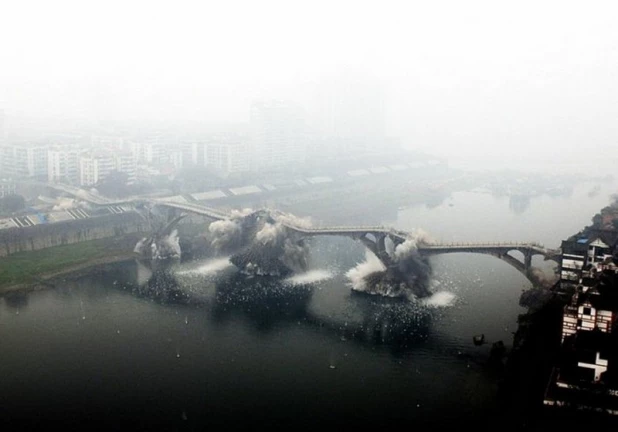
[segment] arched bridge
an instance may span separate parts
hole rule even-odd
[[[448,253],[476,253],[492,255],[508,263],[528,277],[533,255],[542,255],[545,259],[559,262],[561,251],[556,249],[548,249],[535,242],[475,243],[431,243],[417,242],[417,251],[422,256],[430,256]],[[386,241],[388,238],[395,246],[413,238],[412,234],[404,231],[382,226],[342,226],[320,227],[315,228],[296,225],[284,219],[279,219],[281,223],[289,229],[305,236],[344,236],[360,241],[388,266],[392,264],[393,260],[387,250]],[[75,196],[83,200],[99,205],[128,204],[141,205],[146,204],[166,207],[170,209],[197,214],[216,220],[230,219],[231,214],[219,209],[213,208],[196,203],[187,203],[172,201],[165,198],[143,197],[133,197],[121,199],[112,199],[69,185],[40,183]],[[182,215],[171,213],[164,231],[168,232],[182,219]],[[523,254],[524,258],[522,262],[508,253],[513,251],[517,251]],[[277,221],[277,213],[272,211],[273,216]]]
[[[210,219],[219,220],[227,219],[231,217],[230,213],[228,213],[222,210],[201,205],[202,204],[186,203],[180,203],[166,200],[163,198],[156,198],[154,199],[144,200],[149,203],[196,214],[210,218]]]
[[[514,242],[505,242],[503,243],[444,243],[422,244],[418,246],[418,252],[426,256],[429,256],[448,253],[477,253],[491,255],[501,259],[514,267],[526,276],[531,267],[532,256],[541,255],[546,260],[551,260],[559,262],[561,253],[560,250],[548,249],[535,242],[524,243]],[[517,251],[523,254],[524,260],[522,262],[508,253],[513,251]]]

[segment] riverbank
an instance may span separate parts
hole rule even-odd
[[[142,237],[138,234],[129,234],[122,237],[101,239],[54,247],[41,250],[17,253],[0,259],[0,295],[11,291],[39,289],[50,285],[50,280],[66,274],[78,272],[79,270],[126,260],[135,257],[133,250],[135,244]]]

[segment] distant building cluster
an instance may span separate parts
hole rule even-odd
[[[12,180],[31,179],[82,186],[93,186],[102,181],[113,171],[125,172],[130,182],[147,182],[153,178],[162,176],[170,179],[184,168],[202,167],[212,175],[220,178],[237,177],[253,174],[294,172],[301,164],[330,162],[382,151],[386,147],[384,99],[378,84],[360,80],[324,82],[316,92],[313,108],[307,109],[295,102],[279,100],[258,100],[251,104],[247,124],[224,132],[188,134],[134,131],[97,135],[75,131],[78,135],[56,135],[34,140],[22,140],[6,135],[4,110],[0,110],[0,167],[2,176]]]
[[[76,185],[89,186],[97,184],[113,171],[118,171],[126,173],[130,181],[135,181],[136,163],[135,159],[130,152],[106,146],[87,146],[69,139],[65,142],[55,140],[47,140],[40,142],[14,142],[5,144],[0,148],[2,169],[3,176],[12,180],[29,179]]]

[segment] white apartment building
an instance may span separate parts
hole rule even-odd
[[[268,170],[293,170],[295,165],[306,161],[306,146],[304,117],[302,109],[297,105],[282,101],[276,101],[258,102],[254,103],[251,108],[251,119],[250,158],[252,162],[252,169],[257,171]]]
[[[188,166],[203,165],[204,161],[204,144],[203,142],[191,140],[192,141],[184,141],[179,144],[179,148],[182,153],[182,166]]]
[[[148,142],[143,144],[143,162],[144,162],[150,165],[159,165],[168,161],[168,149],[166,149],[163,143],[155,142]]]
[[[130,140],[128,147],[132,153],[137,163],[150,165],[151,166],[158,166],[170,163],[174,163],[172,154],[171,153],[177,150],[174,139],[168,138],[164,138],[157,135],[131,141]]]
[[[14,181],[1,179],[0,182],[0,198],[2,198],[6,196],[15,194],[16,192],[16,184]]]
[[[90,186],[96,184],[104,179],[114,170],[127,173],[129,183],[135,182],[136,176],[136,163],[133,155],[129,152],[119,152],[115,153],[107,152],[91,152],[80,157],[80,184],[84,186]]]
[[[26,143],[9,144],[2,147],[2,169],[3,175],[13,178],[27,178],[27,177],[47,180],[48,163],[47,158],[48,145],[36,144],[26,142]]]
[[[136,162],[134,156],[129,152],[123,152],[114,154],[115,165],[115,169],[120,172],[127,173],[127,178],[128,184],[133,184],[136,180]]]
[[[251,170],[251,161],[248,140],[242,136],[234,135],[222,135],[211,138],[204,145],[204,165],[219,175],[226,176],[234,174],[247,172]]]
[[[79,175],[79,154],[80,152],[78,148],[69,146],[54,146],[48,149],[48,181],[52,182],[73,184],[77,184],[80,180]]]
[[[102,180],[114,170],[116,165],[115,161],[112,155],[107,153],[91,153],[89,154],[85,154],[80,157],[80,185],[85,186],[90,186],[96,184]]]
[[[173,166],[175,170],[178,170],[182,168],[184,163],[184,156],[182,150],[174,150],[169,153],[169,157],[171,165]]]

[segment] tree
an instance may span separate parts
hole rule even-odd
[[[6,213],[10,213],[15,212],[21,210],[25,208],[25,198],[21,195],[13,194],[0,198],[0,212]]]
[[[99,193],[105,196],[116,197],[121,197],[129,194],[128,181],[128,175],[127,173],[114,170],[109,173],[105,178],[95,185],[95,187]]]

